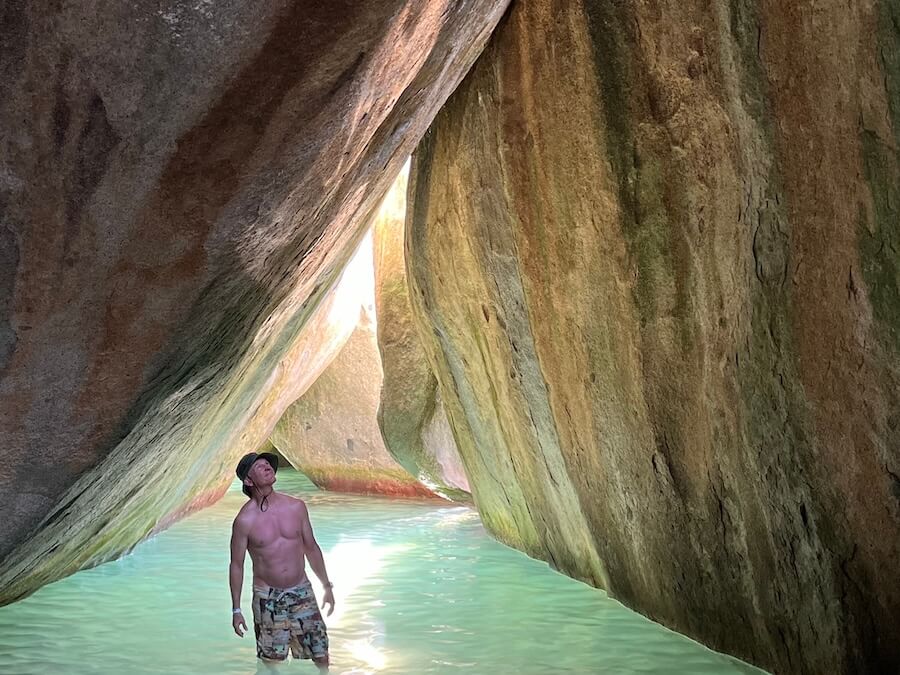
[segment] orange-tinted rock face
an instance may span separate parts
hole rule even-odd
[[[900,671],[900,274],[900,176],[897,153],[900,124],[900,11],[896,3],[801,2],[658,3],[537,0],[517,5],[421,144],[413,173],[413,214],[408,236],[413,297],[429,353],[483,520],[500,538],[604,587],[626,604],[675,629],[780,673],[879,673]]]
[[[71,4],[59,9],[14,2],[3,6],[0,94],[0,446],[0,602],[9,602],[54,579],[121,553],[199,495],[214,494],[231,477],[235,458],[264,440],[281,411],[264,407],[266,388],[282,380],[278,370],[358,240],[364,223],[441,104],[473,61],[503,10],[504,0],[405,2],[401,0],[298,2],[170,4],[164,11],[152,3]]]

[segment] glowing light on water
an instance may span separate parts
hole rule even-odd
[[[440,519],[435,523],[435,527],[439,529],[446,529],[453,528],[462,523],[467,523],[479,522],[479,518],[477,512],[470,508],[466,507],[456,507],[447,509],[442,514]]]
[[[370,643],[362,640],[356,640],[347,644],[346,649],[354,658],[364,663],[376,672],[385,669],[388,663],[385,654],[379,649]]]
[[[384,566],[386,557],[410,549],[410,545],[399,545],[377,546],[367,539],[360,541],[347,541],[338,543],[325,553],[329,577],[334,581],[335,611],[327,620],[329,628],[340,627],[350,604],[351,596],[362,586],[371,580],[378,579],[378,574]],[[312,583],[318,599],[322,598],[324,590],[316,576],[311,575]],[[359,621],[359,614],[353,618]]]

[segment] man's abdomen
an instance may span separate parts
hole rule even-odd
[[[283,589],[290,588],[299,584],[306,579],[305,568],[305,558],[303,548],[299,542],[288,541],[282,542],[277,542],[260,550],[250,552],[253,563],[254,587],[262,587],[266,586]]]

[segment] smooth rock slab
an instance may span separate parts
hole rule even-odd
[[[436,380],[421,343],[410,302],[404,248],[408,168],[404,168],[386,197],[374,222],[373,233],[375,280],[375,303],[378,317],[377,332],[383,377],[378,410],[378,422],[388,451],[410,473],[441,494],[457,500],[470,501],[469,485],[442,402]]]

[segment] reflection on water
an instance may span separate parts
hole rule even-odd
[[[655,625],[593,589],[555,573],[545,565],[496,543],[486,534],[473,510],[451,505],[346,496],[319,492],[297,472],[281,471],[277,489],[305,498],[335,587],[336,610],[328,620],[334,673],[357,674],[488,673],[522,675],[550,673],[732,674],[760,672]],[[154,673],[193,674],[316,673],[309,661],[281,663],[274,671],[256,664],[252,632],[241,640],[232,633],[227,572],[231,520],[245,499],[236,486],[218,503],[137,547],[131,555],[47,586],[26,600],[0,609],[0,674],[41,675],[51,673],[112,675]],[[248,558],[242,606],[249,607],[251,575]],[[318,598],[322,589],[311,574]]]

